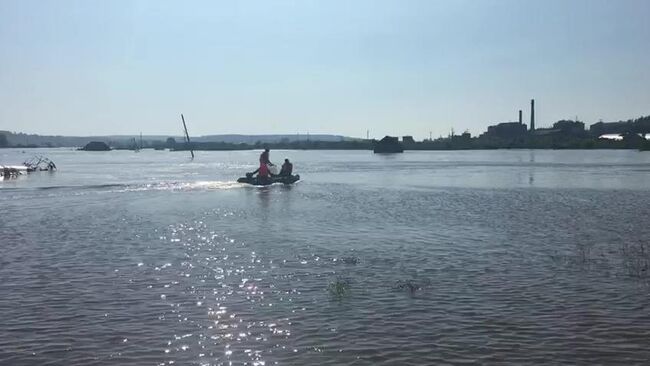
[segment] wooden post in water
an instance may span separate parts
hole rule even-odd
[[[194,155],[189,136],[184,118],[183,114],[181,114],[181,116],[183,124],[186,140],[187,143],[190,149],[191,155],[193,159],[194,157]]]

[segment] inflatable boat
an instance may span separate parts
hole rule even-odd
[[[253,176],[252,174],[248,173],[245,177],[241,177],[236,181],[239,183],[244,183],[259,186],[263,186],[270,185],[276,183],[288,184],[292,184],[300,180],[300,175],[294,175],[282,176],[276,175],[264,180],[259,179],[257,176]]]

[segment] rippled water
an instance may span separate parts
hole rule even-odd
[[[188,365],[292,365],[315,364],[348,365],[457,364],[650,364],[650,286],[647,281],[650,199],[650,154],[633,151],[525,151],[410,152],[390,157],[359,151],[272,151],[272,160],[290,157],[304,180],[293,186],[251,187],[233,183],[243,172],[253,170],[258,152],[199,152],[192,162],[185,154],[156,151],[91,153],[54,148],[50,150],[0,150],[0,163],[15,164],[35,154],[47,155],[59,165],[58,173],[39,173],[0,183],[0,365]]]

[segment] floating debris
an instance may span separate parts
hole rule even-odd
[[[57,168],[54,162],[47,158],[42,156],[36,156],[26,161],[21,165],[8,166],[6,165],[0,165],[0,176],[5,179],[14,178],[21,175],[37,171],[55,171]]]

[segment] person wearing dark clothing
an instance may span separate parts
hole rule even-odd
[[[290,159],[285,159],[284,163],[281,168],[280,174],[278,175],[283,176],[290,176],[292,175],[293,165],[289,160]]]

